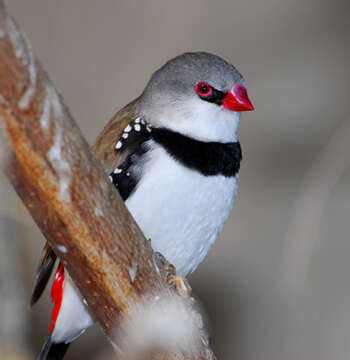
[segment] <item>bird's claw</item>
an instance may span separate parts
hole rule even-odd
[[[161,266],[165,272],[166,278],[167,283],[176,291],[182,296],[186,297],[190,297],[189,296],[191,292],[191,287],[187,279],[181,275],[177,275],[175,266],[167,261],[165,257],[160,253],[156,251],[155,256],[156,261],[157,259],[157,264]]]
[[[191,291],[191,287],[187,279],[181,275],[177,275],[175,266],[167,261],[165,257],[160,253],[156,251],[154,259],[156,260],[157,266],[161,267],[165,272],[166,280],[169,285],[182,296],[189,297]]]
[[[192,289],[187,279],[183,276],[174,274],[175,275],[168,275],[167,280],[170,286],[172,286],[181,296],[185,297],[189,297]]]

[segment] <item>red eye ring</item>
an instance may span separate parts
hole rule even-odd
[[[199,82],[199,83],[195,85],[194,89],[197,94],[201,97],[207,97],[211,95],[212,95],[213,91],[212,87],[207,83],[205,82]]]

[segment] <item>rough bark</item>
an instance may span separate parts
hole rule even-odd
[[[0,0],[0,124],[3,146],[2,153],[6,153],[4,170],[42,232],[64,264],[90,308],[93,315],[111,340],[119,315],[126,315],[129,307],[147,295],[167,292],[177,296],[167,285],[165,272],[160,266],[150,245],[129,213],[120,197],[110,183],[99,162],[94,155],[55,89],[35,57],[29,41],[24,37]],[[213,353],[203,341],[197,354],[158,354],[157,358],[172,359],[214,359]]]

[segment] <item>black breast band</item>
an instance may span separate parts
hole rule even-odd
[[[206,176],[216,175],[220,174],[229,177],[236,175],[238,173],[240,166],[240,162],[242,158],[241,147],[239,142],[226,143],[212,142],[205,142],[194,139],[164,128],[152,128],[151,136],[154,140],[165,148],[169,154],[189,168],[197,170]]]

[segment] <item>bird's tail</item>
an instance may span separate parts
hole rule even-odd
[[[62,360],[70,344],[71,343],[53,343],[51,338],[51,334],[50,334],[45,343],[37,359],[38,360]]]

